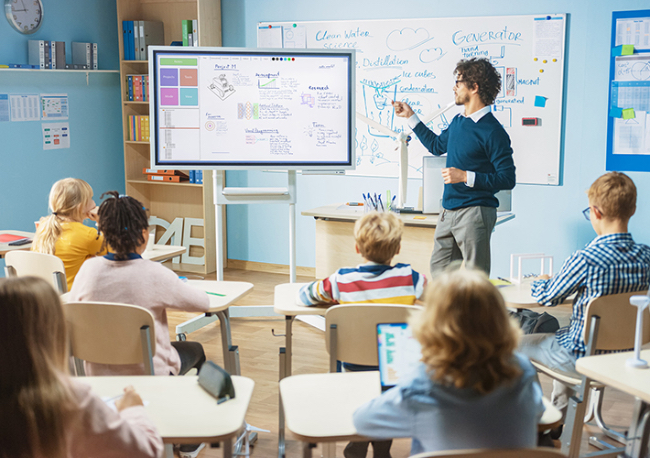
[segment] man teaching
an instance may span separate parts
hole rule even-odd
[[[448,128],[437,135],[424,125],[407,103],[394,101],[393,105],[396,115],[408,119],[408,124],[421,142],[431,153],[438,156],[447,153],[446,168],[441,170],[445,185],[442,204],[443,208],[434,236],[434,248],[430,264],[432,276],[455,261],[464,259],[466,266],[480,269],[490,274],[490,237],[496,221],[496,209],[499,204],[495,195],[498,191],[512,189],[515,185],[515,169],[509,137],[500,122],[492,115],[490,107],[501,89],[501,76],[487,59],[472,59],[459,61],[453,73],[457,79],[453,88],[456,105],[464,105],[465,112],[454,117]]]

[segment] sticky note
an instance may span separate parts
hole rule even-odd
[[[633,55],[634,53],[634,45],[621,45],[616,47],[612,48],[612,56],[626,56]]]
[[[623,116],[622,111],[623,111],[621,108],[617,107],[611,107],[610,109],[609,116],[611,117],[620,118]]]
[[[634,119],[635,117],[635,113],[633,108],[627,108],[622,110],[622,118],[625,119]]]
[[[412,218],[415,220],[424,220],[428,219],[424,216],[416,216]]]
[[[537,95],[539,96],[535,96],[535,100],[534,105],[536,107],[545,107],[546,101],[546,97],[541,96]]]

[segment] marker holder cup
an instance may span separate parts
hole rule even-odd
[[[629,358],[626,362],[626,366],[641,369],[649,367],[647,361],[640,358],[640,352],[642,344],[643,332],[643,312],[650,302],[650,297],[648,296],[637,295],[630,297],[630,304],[637,307],[637,315],[635,337],[634,358]]]

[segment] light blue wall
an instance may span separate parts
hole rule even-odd
[[[71,148],[45,151],[42,147],[41,122],[0,122],[0,228],[33,231],[34,221],[47,213],[47,197],[52,184],[61,178],[74,177],[85,179],[93,187],[96,199],[106,190],[124,190],[124,169],[119,78],[119,74],[91,74],[87,87],[85,73],[43,72],[15,72],[0,70],[0,93],[58,94],[66,93],[69,97]],[[44,21],[39,31],[32,35],[21,35],[12,29],[3,16],[0,20],[0,63],[27,63],[27,39],[66,41],[67,58],[70,63],[70,42],[75,41],[98,42],[99,69],[118,69],[118,47],[116,3],[108,0],[45,0],[44,5]]]
[[[517,217],[497,229],[492,239],[492,275],[508,275],[510,253],[543,252],[553,255],[558,263],[591,240],[594,235],[590,225],[579,212],[587,206],[586,191],[595,178],[605,172],[606,133],[611,22],[611,13],[615,11],[649,8],[648,0],[542,0],[534,2],[467,0],[460,2],[433,0],[372,0],[307,2],[302,0],[222,0],[224,46],[256,47],[256,24],[263,21],[296,21],[514,15],[553,13],[570,13],[568,19],[563,169],[562,186],[553,187],[526,185],[518,185],[513,192],[513,209]],[[288,264],[288,210],[286,206],[252,206],[230,207],[228,211],[228,252],[230,258],[269,263]],[[397,179],[319,176],[299,176],[297,212],[327,204],[358,199],[362,192],[383,192],[397,187]],[[631,222],[631,230],[637,242],[650,244],[650,173],[628,173],[637,185],[639,197],[637,212]],[[297,216],[297,261],[299,266],[315,266],[315,225],[312,218]],[[280,186],[287,182],[283,174],[256,172],[234,172],[228,174],[228,185]],[[412,179],[409,185],[409,202],[413,205],[419,184]]]

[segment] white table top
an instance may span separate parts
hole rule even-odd
[[[349,206],[344,203],[338,203],[323,206],[301,212],[301,215],[334,220],[347,221],[355,221],[364,215],[364,206]],[[397,215],[406,225],[413,226],[436,227],[439,219],[439,214],[423,214],[401,213]],[[497,213],[497,225],[512,219],[516,216],[512,213]]]
[[[219,294],[219,295],[209,294],[210,306],[209,312],[219,312],[225,310],[233,303],[250,292],[253,288],[254,284],[246,282],[226,281],[196,280],[188,280],[187,284],[207,292]]]
[[[198,385],[198,376],[105,376],[101,377],[84,377],[78,380],[91,386],[94,393],[102,397],[111,397],[121,394],[125,386],[132,385],[146,403],[146,411],[166,443],[183,443],[218,442],[233,436],[241,429],[254,387],[254,381],[246,377],[232,376],[235,392],[235,398],[220,404],[209,394]]]
[[[300,288],[307,283],[287,283],[278,285],[275,287],[274,296],[274,311],[279,314],[287,316],[310,315],[324,315],[329,306],[303,306],[298,304],[296,300],[297,294]]]
[[[29,250],[31,247],[31,243],[23,245],[17,246],[9,246],[8,243],[0,243],[0,257],[7,253],[8,251],[19,250]],[[35,233],[33,232],[18,231],[12,230],[0,230],[0,234],[6,234],[20,236],[29,238],[33,240]]]
[[[168,245],[153,245],[151,249],[148,248],[143,252],[142,257],[149,260],[154,261],[163,261],[183,254],[187,251],[186,247],[182,246]]]
[[[280,381],[280,389],[287,427],[299,440],[310,442],[348,441],[359,438],[353,424],[352,418],[355,410],[362,405],[381,394],[379,371],[357,372],[297,375],[285,378]]]
[[[584,357],[577,360],[576,365],[577,372],[609,386],[639,398],[650,404],[650,369],[639,369],[626,366],[627,359],[632,358],[635,352],[624,352],[611,354]],[[641,351],[641,358],[650,362],[650,349]]]

